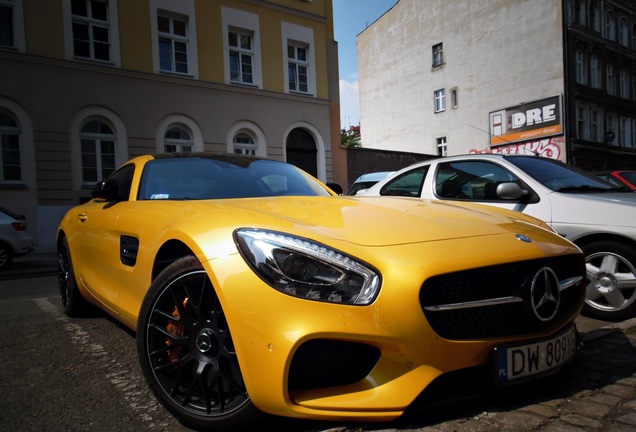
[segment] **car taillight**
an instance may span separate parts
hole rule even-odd
[[[13,228],[17,231],[22,231],[26,230],[26,224],[22,222],[12,222],[12,224]]]

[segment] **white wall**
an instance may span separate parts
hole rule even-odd
[[[489,112],[526,102],[564,93],[564,84],[561,1],[498,0],[478,1],[452,0],[400,0],[395,6],[358,36],[358,56],[362,147],[430,154],[437,154],[436,137],[446,137],[449,155],[467,153],[471,150],[489,149]],[[446,88],[447,108],[445,112],[434,114],[434,90]],[[432,45],[443,43],[445,65],[432,69]],[[450,91],[456,87],[458,95],[458,109],[451,108]]]

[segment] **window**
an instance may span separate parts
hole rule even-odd
[[[238,154],[249,155],[256,155],[256,146],[254,142],[253,138],[244,132],[239,132],[234,136],[233,141],[234,153]]]
[[[598,2],[594,0],[590,2],[589,10],[590,10],[589,16],[590,18],[591,27],[594,31],[599,32],[601,31],[601,15],[600,17]]]
[[[184,19],[162,15],[158,15],[157,19],[158,41],[159,53],[160,71],[184,74],[188,74],[188,43],[189,45],[187,23]]]
[[[123,167],[112,173],[111,177],[117,180],[117,202],[128,201],[130,198],[130,192],[132,184],[135,168],[136,167],[132,164]]]
[[[590,140],[596,142],[603,142],[604,138],[603,111],[599,108],[591,108],[591,123]]]
[[[621,147],[633,148],[633,143],[631,139],[631,119],[626,117],[620,117],[620,123],[619,138]]]
[[[451,100],[452,108],[455,109],[458,107],[458,93],[457,89],[451,89]]]
[[[164,148],[166,153],[187,152],[191,152],[194,144],[192,139],[187,131],[180,127],[176,126],[167,130],[164,137]]]
[[[303,45],[302,46],[288,43],[288,62],[289,90],[294,92],[308,93],[308,61],[307,57],[308,47]]]
[[[606,79],[606,93],[609,95],[615,96],[616,94],[616,79],[614,66],[612,64],[608,64],[607,66]]]
[[[82,184],[91,186],[96,182],[107,177],[116,169],[115,140],[115,136],[111,127],[101,120],[94,119],[87,122],[81,129],[80,134],[81,152]]]
[[[316,61],[315,56],[314,29],[294,24],[283,22],[281,25],[283,45],[283,65],[285,69],[285,93],[299,93],[316,97],[318,96],[318,90],[316,86],[316,71],[315,67]]]
[[[107,2],[103,0],[71,0],[72,25],[73,53],[74,57],[109,62],[111,58],[110,28]]]
[[[435,113],[445,111],[446,107],[445,92],[444,88],[439,90],[434,91],[434,99]]]
[[[616,138],[616,133],[619,129],[618,124],[618,117],[613,113],[607,113],[607,121],[606,138],[607,144],[614,145],[618,145],[618,141]],[[609,139],[610,131],[613,135],[614,139]]]
[[[379,193],[383,196],[395,196],[420,197],[423,184],[426,174],[428,170],[428,166],[422,166],[413,169],[388,182],[381,189]]]
[[[443,45],[444,44],[440,43],[435,45],[432,48],[432,66],[435,67],[443,65],[444,61],[443,50]]]
[[[630,91],[629,74],[628,70],[622,67],[619,71],[619,93],[620,97],[625,99],[629,99],[630,95]]]
[[[459,198],[469,200],[482,201],[505,200],[498,197],[496,191],[498,185],[502,183],[513,182],[521,186],[526,189],[521,180],[506,169],[495,163],[479,161],[469,161],[465,162],[440,163],[435,176],[435,192],[438,197],[442,198],[455,199]]]
[[[605,17],[605,38],[615,42],[616,39],[616,26],[615,17],[613,11],[607,11]]]
[[[254,84],[253,69],[253,56],[254,58],[252,38],[252,33],[242,30],[232,30],[228,32],[228,40],[230,49],[229,53],[230,75],[230,80],[235,83],[250,84]]]
[[[587,62],[586,53],[581,50],[576,50],[576,82],[579,84],[587,85]]]
[[[13,17],[13,4],[11,0],[0,0],[0,46],[7,47],[11,47],[11,48],[15,46],[14,38]]]
[[[7,113],[0,111],[0,182],[22,182],[22,177],[21,162],[20,129],[15,119]]]
[[[585,0],[575,0],[574,4],[575,22],[580,25],[585,26],[586,24],[586,15]]]
[[[600,60],[597,55],[592,55],[590,61],[590,84],[593,88],[600,89],[602,88],[602,74]]]
[[[629,30],[626,18],[622,17],[621,17],[619,21],[619,44],[625,47],[629,47],[630,38],[629,37]]]
[[[441,137],[436,139],[437,151],[438,156],[442,157],[447,156],[447,142],[446,137]]]
[[[590,140],[590,114],[589,107],[578,105],[577,108],[577,119],[576,117],[577,125],[577,138],[584,140]]]

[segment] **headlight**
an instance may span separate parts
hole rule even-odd
[[[237,229],[234,234],[235,241],[241,255],[259,277],[272,287],[288,295],[313,300],[345,304],[368,305],[377,297],[380,284],[380,277],[377,271],[366,264],[329,247],[308,239],[277,232],[252,229]]]

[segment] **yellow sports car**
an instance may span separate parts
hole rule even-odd
[[[95,304],[136,332],[140,364],[150,388],[167,409],[189,427],[216,430],[231,430],[249,425],[265,413],[300,418],[339,420],[391,420],[401,415],[432,382],[451,372],[475,367],[492,376],[493,385],[502,386],[546,376],[568,362],[577,351],[579,337],[573,322],[584,302],[585,263],[582,252],[538,220],[523,214],[495,208],[401,198],[336,196],[327,186],[292,165],[270,160],[234,155],[195,153],[135,157],[94,188],[91,201],[70,210],[59,225],[58,240],[61,300],[66,314],[76,317]]]

